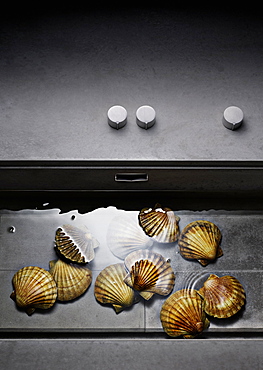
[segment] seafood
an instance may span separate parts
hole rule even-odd
[[[193,338],[202,333],[209,325],[209,321],[206,317],[203,307],[203,299],[198,295],[196,290],[192,289],[182,289],[169,296],[163,304],[160,314],[160,318],[164,331],[171,337],[183,336],[185,338]]]
[[[184,258],[191,260],[193,259],[198,261],[202,266],[205,266],[217,258],[222,256],[223,252],[220,246],[221,237],[221,233],[218,227],[214,223],[207,221],[203,220],[199,220],[190,223],[183,229],[180,235],[178,242],[180,253]]]
[[[241,283],[235,277],[228,275],[220,277],[212,273],[206,281],[205,280],[203,287],[197,292],[202,296],[204,300],[204,309],[207,314],[214,317],[219,318],[225,318],[230,317],[237,313],[242,307],[245,303],[245,291]]]
[[[156,293],[160,295],[167,295],[173,290],[175,279],[175,275],[170,264],[161,254],[152,252],[148,250],[139,250],[134,252],[133,252],[126,257],[124,261],[125,267],[128,273],[125,277],[124,282],[137,291],[144,299],[148,300]]]
[[[149,248],[152,246],[153,242],[150,237],[146,235],[138,224],[137,215],[126,213],[116,216],[110,223],[107,235],[107,240],[108,246],[112,253],[119,258],[123,259],[130,253],[136,250],[140,249]]]
[[[169,208],[163,208],[157,203],[154,208],[145,208],[141,210],[138,217],[140,225],[146,234],[151,237],[156,241],[160,243],[170,243],[174,242],[178,239],[179,235],[179,226],[178,226],[180,218],[174,214],[174,212]]]
[[[60,259],[56,261],[50,261],[50,272],[54,279],[56,283],[57,287],[57,299],[60,301],[67,301],[75,299],[81,295],[87,290],[91,283],[92,279],[92,273],[87,267],[82,265],[64,262],[64,261]]]
[[[126,272],[123,263],[116,263],[108,266],[101,271],[97,277],[95,282],[94,293],[95,296],[98,301],[103,304],[111,304],[114,308],[116,313],[119,313],[126,308],[131,306],[139,300],[134,291],[130,287],[125,284],[123,280],[126,274]]]
[[[99,242],[92,236],[88,229],[85,225],[79,227],[73,226],[70,224],[66,224],[56,230],[55,242],[57,250],[66,258],[72,262],[81,263],[86,263],[91,261],[95,258],[94,249],[99,246]]]
[[[17,271],[12,280],[13,285],[14,289],[10,296],[16,303],[18,307],[23,308],[28,315],[32,315],[36,308],[44,309],[48,309],[52,307],[56,301],[57,295],[57,287],[55,282],[53,278],[49,272],[42,268],[35,266],[27,266]]]

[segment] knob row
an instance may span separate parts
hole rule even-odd
[[[222,122],[225,127],[232,130],[236,130],[242,124],[244,116],[243,111],[239,107],[231,106],[226,108],[223,114],[223,118]],[[156,118],[156,112],[150,105],[145,105],[138,108],[136,112],[136,119],[137,125],[144,129],[148,129],[154,125]],[[111,107],[108,111],[108,122],[110,126],[116,129],[119,129],[125,126],[127,122],[127,112],[125,108],[119,105],[116,105]]]

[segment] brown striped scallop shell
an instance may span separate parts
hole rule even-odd
[[[138,302],[138,298],[133,290],[127,285],[123,282],[126,272],[123,263],[116,263],[108,266],[101,271],[97,277],[95,282],[94,293],[95,297],[100,303],[105,304],[111,304],[114,308],[116,313],[119,313],[123,310]]]
[[[209,321],[206,317],[203,307],[203,300],[194,289],[183,289],[170,295],[163,304],[160,314],[160,319],[164,330],[169,336],[174,337],[182,336],[185,338],[193,338],[202,333],[209,325]]]
[[[99,242],[94,238],[85,225],[77,227],[70,224],[65,224],[57,229],[55,239],[56,248],[64,257],[72,262],[81,263],[85,263],[89,262],[93,260],[95,255],[93,250],[99,246]]]
[[[91,283],[92,279],[92,273],[87,267],[82,265],[64,262],[64,261],[60,259],[56,261],[50,261],[50,272],[54,279],[56,283],[58,291],[57,298],[60,301],[69,301],[75,299],[81,295],[87,290]]]
[[[180,218],[174,214],[174,212],[169,208],[163,208],[157,203],[154,208],[145,208],[141,210],[138,217],[140,225],[146,234],[151,237],[156,241],[160,243],[170,243],[174,242],[178,239],[179,235],[179,226],[178,226]]]
[[[128,273],[123,281],[138,292],[144,299],[148,300],[156,293],[160,295],[168,295],[174,287],[175,277],[173,270],[170,264],[161,254],[152,252],[148,250],[140,250],[133,252],[126,257],[124,261],[125,267]]]
[[[199,220],[190,223],[183,229],[180,235],[178,242],[180,253],[184,258],[191,260],[197,260],[203,266],[205,266],[217,258],[222,256],[223,252],[220,246],[221,237],[221,233],[218,227],[214,223],[207,221],[203,220]]]
[[[14,289],[10,297],[16,302],[17,306],[24,309],[28,315],[32,315],[36,308],[43,309],[47,309],[51,308],[54,304],[56,300],[57,296],[57,289],[56,284],[53,278],[49,272],[42,268],[35,266],[29,266],[21,269],[14,274],[12,281]]]
[[[245,291],[241,283],[235,277],[228,275],[220,277],[212,273],[205,282],[203,286],[198,293],[203,297],[204,301],[204,309],[207,314],[214,317],[219,318],[227,318],[232,316],[238,312],[242,307],[245,303]]]

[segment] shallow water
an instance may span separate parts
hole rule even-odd
[[[0,215],[0,250],[1,256],[0,269],[1,311],[0,330],[23,331],[60,331],[77,330],[89,332],[120,331],[129,332],[144,331],[155,332],[162,331],[159,315],[162,304],[167,297],[154,295],[150,301],[144,301],[141,297],[140,302],[117,315],[112,307],[98,303],[94,296],[94,282],[100,271],[108,265],[124,261],[114,255],[108,245],[109,228],[111,227],[113,219],[124,220],[128,214],[133,220],[137,219],[138,211],[127,211],[114,207],[98,208],[91,212],[82,214],[75,210],[63,213],[58,209],[48,209],[42,210],[28,209],[17,211],[1,210]],[[233,275],[241,282],[245,289],[247,298],[245,308],[231,319],[211,319],[209,332],[222,331],[263,331],[262,294],[262,278],[263,274],[261,254],[263,235],[257,231],[262,229],[263,223],[263,213],[259,212],[204,211],[196,212],[186,210],[175,212],[180,218],[180,230],[189,223],[195,220],[204,219],[215,223],[220,229],[222,233],[222,240],[221,245],[224,255],[205,267],[196,262],[183,259],[180,254],[177,243],[161,244],[154,241],[151,247],[152,251],[162,254],[165,259],[169,260],[176,276],[173,292],[183,288],[201,289],[203,283],[212,272],[220,276],[227,275]],[[95,258],[88,265],[93,274],[93,280],[91,285],[84,295],[71,302],[65,303],[56,303],[52,309],[45,311],[38,310],[30,317],[16,307],[14,303],[9,297],[12,290],[12,277],[17,270],[25,266],[35,265],[49,270],[49,261],[58,257],[54,248],[55,233],[57,228],[67,223],[77,226],[85,225],[100,244],[95,250]],[[119,230],[125,235],[125,230]]]

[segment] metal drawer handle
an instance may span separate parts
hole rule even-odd
[[[115,181],[118,182],[143,182],[148,181],[148,174],[144,173],[119,173],[115,174]]]

